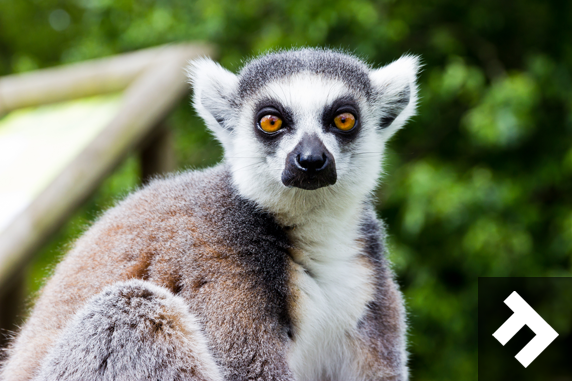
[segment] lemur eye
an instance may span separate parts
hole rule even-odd
[[[337,128],[343,131],[349,131],[354,127],[356,122],[355,117],[352,113],[346,113],[348,112],[337,115],[334,119],[334,123]]]
[[[266,132],[271,133],[278,131],[281,128],[282,124],[282,120],[278,117],[274,115],[267,115],[263,117],[260,120],[259,124],[262,130]]]

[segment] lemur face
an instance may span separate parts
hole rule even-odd
[[[338,81],[324,79],[311,74],[300,74],[268,84],[262,93],[251,100],[240,126],[247,128],[249,122],[258,146],[250,148],[264,153],[268,171],[273,171],[272,176],[280,180],[285,187],[294,187],[307,190],[312,190],[336,184],[339,175],[342,180],[352,165],[352,153],[357,151],[367,133],[362,121],[358,93],[353,94],[344,84]]]
[[[238,75],[234,75],[210,60],[204,59],[192,63],[189,72],[195,90],[194,105],[225,148],[225,159],[231,167],[235,184],[243,195],[264,204],[276,199],[301,196],[306,201],[335,193],[356,193],[361,195],[370,192],[375,186],[381,170],[381,162],[385,143],[405,122],[414,113],[416,94],[415,78],[418,66],[416,58],[407,56],[381,69],[373,70],[356,58],[339,52],[324,50],[303,49],[270,54],[254,60],[247,64]]]

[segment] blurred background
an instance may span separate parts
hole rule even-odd
[[[201,40],[217,45],[222,65],[236,72],[246,58],[271,49],[298,46],[322,46],[350,50],[376,67],[388,63],[405,53],[421,55],[424,65],[420,78],[420,102],[418,114],[390,143],[383,181],[377,192],[379,217],[388,223],[390,255],[410,313],[411,380],[477,380],[477,278],[484,276],[572,276],[572,37],[572,1],[529,0],[525,1],[407,0],[355,1],[169,0],[0,0],[0,76],[107,56],[166,43]],[[129,157],[41,251],[27,271],[28,304],[71,243],[106,209],[139,186],[140,168],[136,156]],[[174,131],[178,169],[202,168],[219,162],[221,150],[185,99],[166,121]]]

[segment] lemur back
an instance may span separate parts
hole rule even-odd
[[[2,380],[98,379],[103,380],[407,380],[405,337],[405,310],[385,256],[383,226],[377,221],[370,196],[379,175],[384,143],[414,111],[416,60],[406,57],[401,65],[410,66],[401,73],[391,66],[372,71],[357,59],[334,51],[301,50],[277,53],[252,61],[237,77],[208,60],[196,62],[191,71],[195,89],[195,106],[225,147],[225,159],[222,165],[203,171],[192,171],[154,181],[106,213],[77,241],[43,289],[31,315],[10,348],[0,375]],[[313,122],[310,108],[315,107],[330,109],[331,118],[321,111],[317,121],[343,116],[360,124],[345,132],[303,128]],[[291,96],[309,77],[316,85],[295,101]],[[269,120],[279,124],[278,130],[267,132],[260,127]],[[362,71],[357,89],[344,75],[344,68],[355,78]],[[278,62],[287,63],[284,74],[272,66]],[[324,83],[329,86],[329,95],[320,96]],[[336,67],[329,72],[320,69],[329,63]]]

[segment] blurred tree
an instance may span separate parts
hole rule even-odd
[[[431,0],[329,1],[195,0],[60,0],[24,1],[0,0],[0,75],[125,52],[158,44],[199,39],[212,42],[220,46],[222,64],[236,71],[242,59],[265,50],[295,46],[324,46],[349,49],[376,66],[389,62],[405,52],[421,55],[425,66],[420,78],[421,98],[418,117],[394,138],[386,163],[386,176],[378,194],[380,216],[388,222],[392,261],[409,303],[412,380],[476,380],[477,278],[481,276],[571,276],[572,266],[572,49],[572,2],[554,0],[504,1]],[[130,160],[112,176],[43,253],[31,273],[31,288],[35,291],[46,274],[47,263],[65,251],[64,243],[77,236],[101,211],[137,184],[137,162]],[[180,167],[212,165],[220,156],[220,150],[201,126],[188,105],[183,103],[171,119],[177,135]]]

